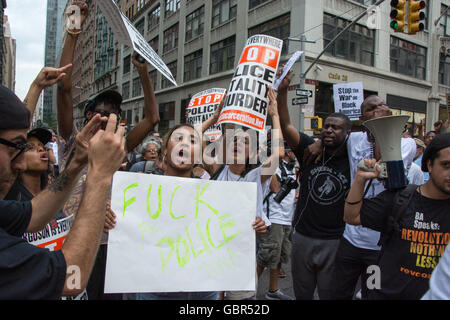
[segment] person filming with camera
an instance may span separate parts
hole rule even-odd
[[[269,289],[265,296],[268,300],[292,300],[292,297],[285,294],[278,288],[278,279],[280,275],[281,265],[289,262],[291,247],[291,242],[289,238],[291,227],[296,191],[299,185],[296,179],[295,169],[296,159],[294,153],[285,142],[285,155],[281,160],[275,174],[272,178],[270,186],[270,191],[264,199],[264,205],[263,209],[266,213],[267,217],[271,223],[267,233],[258,235],[258,241],[259,247],[257,255],[257,265],[258,279],[266,267],[270,269],[269,282]]]

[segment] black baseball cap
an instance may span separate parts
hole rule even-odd
[[[121,113],[121,109],[120,107],[122,103],[123,99],[120,93],[117,92],[113,90],[108,90],[103,92],[102,92],[92,99],[86,104],[85,111],[85,116],[88,111],[93,111],[95,107],[96,106],[101,103],[111,104],[116,108],[117,108],[119,114]]]
[[[442,134],[437,134],[435,137],[429,144],[426,148],[423,155],[421,168],[423,172],[428,172],[428,168],[427,163],[430,158],[442,149],[449,147],[450,147],[450,133],[446,133]]]
[[[37,128],[32,130],[27,133],[27,138],[34,137],[35,137],[44,145],[45,145],[52,140],[52,133],[48,129],[42,128]]]
[[[22,102],[11,90],[4,86],[0,85],[0,130],[17,129],[28,129],[30,126],[30,112],[26,106]]]

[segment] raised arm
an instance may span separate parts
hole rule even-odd
[[[64,78],[58,83],[57,94],[57,108],[58,130],[61,137],[66,140],[69,138],[72,133],[73,127],[73,109],[72,86],[72,70],[70,70]],[[73,63],[75,49],[79,34],[83,30],[69,30],[66,35],[60,59],[60,67]],[[82,26],[88,14],[88,8],[86,3],[78,1],[72,4],[80,7],[81,19],[81,26]]]
[[[261,174],[261,181],[264,182],[268,179],[273,175],[274,175],[279,165],[280,160],[284,157],[284,144],[283,133],[281,129],[280,118],[278,111],[277,100],[275,92],[271,86],[268,93],[269,101],[268,115],[272,118],[272,151],[271,155],[263,164]]]
[[[361,169],[357,170],[355,177],[345,203],[344,214],[344,221],[351,225],[361,225],[360,213],[362,206],[365,185],[368,180],[378,178],[380,171],[379,165],[376,165],[376,159],[364,159],[366,167],[371,168],[375,168],[374,172],[365,171]]]
[[[97,115],[91,119],[91,120],[76,137],[76,152],[73,159],[65,171],[63,171],[53,183],[32,199],[32,216],[26,232],[36,232],[42,230],[49,221],[54,218],[61,209],[69,197],[81,173],[87,162],[87,148],[89,141],[101,125],[102,121],[106,121],[106,118],[101,118]]]
[[[291,122],[288,109],[287,97],[288,93],[288,88],[290,84],[291,78],[291,72],[288,73],[279,86],[278,91],[277,101],[278,105],[278,110],[282,133],[292,150],[296,150],[298,145],[300,142],[300,135],[297,129]],[[278,75],[281,73],[282,69],[278,70]]]
[[[71,72],[72,64],[65,65],[67,66],[59,68],[46,67],[42,68],[38,75],[31,85],[27,94],[23,102],[27,107],[30,111],[30,116],[32,120],[36,107],[37,103],[42,92],[45,88],[53,85],[64,78],[68,72]]]
[[[111,187],[113,174],[118,170],[125,155],[124,146],[124,134],[125,130],[123,126],[119,126],[115,133],[117,119],[116,115],[111,115],[105,130],[99,130],[90,141],[88,150],[89,156],[89,162],[86,185],[77,215],[61,250],[65,258],[67,267],[76,266],[80,272],[80,286],[72,290],[68,285],[68,280],[65,284],[63,295],[75,295],[80,293],[86,286],[93,267],[100,241],[105,221],[107,202]],[[70,279],[71,273],[67,273],[66,280]]]
[[[142,141],[154,128],[158,124],[160,120],[157,102],[154,92],[154,88],[152,87],[146,62],[141,63],[137,59],[138,55],[136,52],[132,58],[132,63],[134,64],[138,71],[144,94],[144,117],[129,133],[126,138],[126,146],[127,152],[131,152],[135,147],[139,145]]]

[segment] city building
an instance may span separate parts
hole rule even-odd
[[[64,11],[66,6],[67,0],[47,0],[47,15],[46,28],[45,53],[44,62],[45,66],[49,66],[54,67],[58,65],[59,57],[61,51],[62,45],[63,30],[64,26],[63,20],[64,16]],[[57,111],[56,106],[56,88],[53,86],[44,89],[43,98],[43,121],[52,128],[56,129],[56,115]]]
[[[4,27],[0,28],[0,84],[3,84],[5,71],[6,57],[5,52],[6,54],[6,49],[4,33]],[[0,20],[3,24],[4,18],[4,10],[6,9],[7,5],[6,0],[0,0]]]
[[[4,56],[3,79],[2,84],[7,87],[13,91],[15,91],[16,73],[16,40],[12,38],[10,24],[6,15],[4,15],[3,21],[4,43]]]
[[[286,62],[293,53],[301,48],[300,36],[304,35],[309,42],[304,44],[306,56],[306,70],[340,30],[376,1],[368,0],[216,0],[209,1],[195,0],[186,1],[173,0],[120,0],[120,8],[165,62],[176,79],[178,86],[174,86],[161,75],[154,67],[150,67],[150,76],[155,89],[161,120],[159,129],[162,133],[175,124],[185,121],[185,108],[193,94],[212,87],[228,88],[235,67],[248,37],[254,34],[265,34],[277,37],[285,41],[281,63]],[[394,32],[390,27],[390,1],[386,1],[380,5],[375,16],[376,24],[370,23],[367,16],[358,21],[354,26],[329,47],[306,76],[306,89],[311,91],[312,95],[306,104],[289,106],[292,121],[297,127],[302,118],[316,115],[323,118],[334,111],[333,83],[362,82],[365,96],[376,94],[383,98],[396,114],[410,114],[411,129],[415,132],[415,124],[425,117],[427,130],[432,130],[434,121],[447,118],[446,94],[450,92],[449,53],[450,14],[447,10],[450,0],[427,1],[425,25],[425,30],[413,35]],[[143,96],[138,77],[131,63],[132,48],[121,46],[121,89],[124,99],[122,116],[133,126],[143,117]],[[296,89],[300,87],[300,76],[305,70],[300,70],[300,62],[293,66],[293,77],[289,93],[289,103],[296,97]]]

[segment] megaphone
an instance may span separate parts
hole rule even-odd
[[[381,170],[380,177],[383,181],[386,189],[391,190],[403,188],[407,185],[407,181],[402,158],[401,145],[401,137],[406,124],[409,119],[409,115],[400,115],[398,116],[388,116],[372,119],[364,122],[363,125],[367,128],[374,137],[380,149],[381,157]]]

